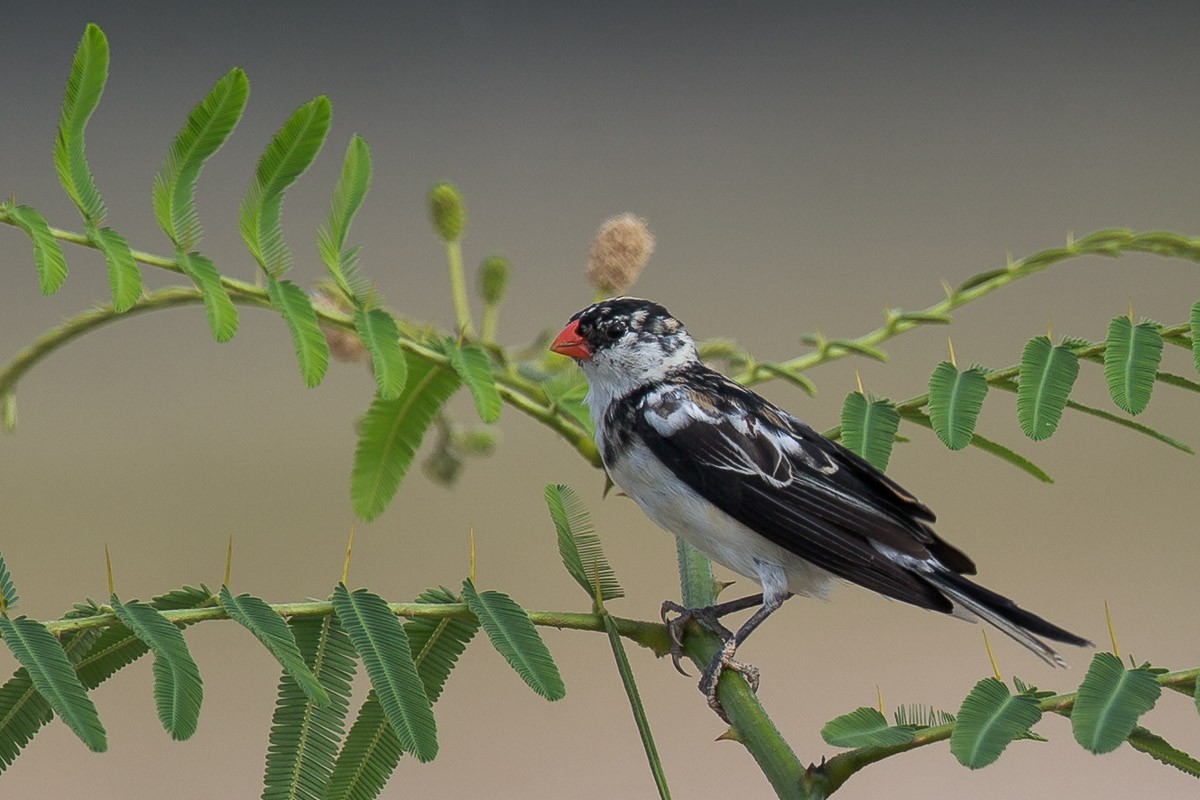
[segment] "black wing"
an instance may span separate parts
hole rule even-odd
[[[840,577],[899,600],[941,611],[951,611],[951,603],[936,589],[902,564],[906,558],[921,562],[933,556],[955,572],[973,572],[971,561],[936,537],[926,523],[934,518],[930,510],[857,456],[747,390],[706,369],[666,388],[639,397],[634,422],[643,441],[680,479],[732,517],[782,547]],[[875,547],[873,541],[893,550],[899,557],[889,557]]]

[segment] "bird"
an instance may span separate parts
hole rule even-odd
[[[549,349],[576,361],[589,384],[586,398],[598,450],[610,479],[658,526],[684,540],[712,560],[760,584],[762,593],[693,610],[667,600],[661,611],[670,631],[672,658],[679,671],[684,626],[693,620],[719,634],[725,641],[701,674],[700,688],[715,711],[724,716],[715,692],[721,673],[728,668],[742,673],[757,691],[760,671],[735,659],[737,649],[756,628],[793,595],[826,597],[839,578],[911,605],[967,619],[984,619],[1050,664],[1065,667],[1064,659],[1042,639],[1089,647],[1091,642],[1017,606],[1013,601],[964,577],[977,573],[972,559],[934,533],[935,514],[913,495],[862,458],[759,395],[702,363],[693,336],[661,304],[623,295],[597,302],[572,315]],[[758,606],[754,613],[733,633],[719,621],[724,615]]]

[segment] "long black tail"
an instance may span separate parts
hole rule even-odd
[[[1052,665],[1067,666],[1057,652],[1040,640],[1039,636],[1078,646],[1092,646],[1091,642],[1017,606],[1012,600],[977,584],[956,573],[940,570],[920,576],[936,587],[957,604],[990,623]]]

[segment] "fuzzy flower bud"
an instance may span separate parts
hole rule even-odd
[[[655,241],[644,220],[630,213],[625,213],[612,218],[603,223],[591,245],[586,270],[587,281],[596,290],[606,295],[622,294],[635,282],[654,251]]]
[[[502,299],[506,289],[509,277],[509,261],[501,256],[491,256],[483,260],[479,268],[477,284],[478,290],[485,304],[493,306],[499,304]]]
[[[353,331],[328,324],[318,318],[318,325],[325,337],[331,353],[337,360],[348,363],[360,363],[369,361],[370,356],[358,335]],[[310,296],[315,309],[350,315],[353,310],[342,296],[340,291],[334,286],[322,283],[317,286]]]
[[[459,240],[463,234],[466,222],[466,209],[457,187],[447,181],[433,185],[429,192],[428,199],[430,218],[440,238],[447,242],[454,242]]]

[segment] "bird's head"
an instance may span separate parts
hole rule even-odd
[[[550,350],[573,358],[578,362],[593,385],[601,381],[616,397],[697,361],[695,343],[682,324],[659,304],[639,298],[619,297],[598,302],[576,313],[555,339]]]

